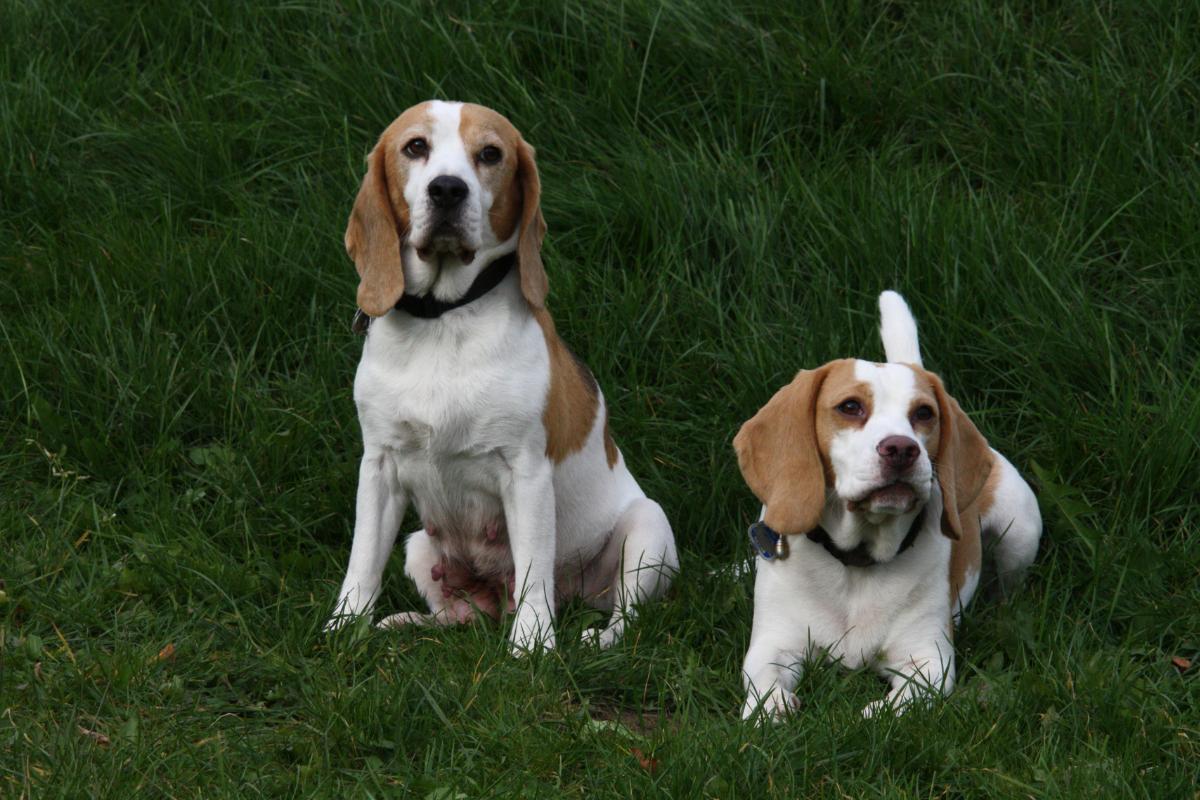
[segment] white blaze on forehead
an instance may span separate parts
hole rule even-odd
[[[432,124],[430,156],[428,164],[431,171],[431,178],[442,175],[453,175],[466,180],[466,173],[471,171],[459,130],[461,122],[462,104],[439,101],[434,101],[431,106],[430,115]]]
[[[450,214],[449,219],[464,251],[473,252],[489,244],[486,212],[492,196],[482,187],[461,132],[465,104],[456,102],[430,101],[426,107],[426,124],[424,130],[410,135],[425,137],[428,147],[428,156],[408,160],[408,180],[402,192],[410,210],[410,230],[409,245],[417,251],[428,246],[434,233],[432,226],[440,217],[429,193],[430,184],[438,178],[451,177],[463,181],[466,187],[466,197]],[[458,272],[459,277],[440,282],[436,264],[418,261],[407,265],[405,277],[414,292],[423,292],[437,281],[440,292],[448,297],[460,295],[476,274],[469,270]]]
[[[467,182],[469,188],[477,190],[478,185],[459,132],[462,104],[440,101],[434,101],[429,104],[428,113],[430,128],[428,136],[429,156],[424,162],[417,160],[409,166],[409,180],[404,192],[406,201],[420,216],[426,210],[424,206],[429,184],[435,178],[446,175],[457,177]]]
[[[915,373],[908,366],[900,364],[880,364],[857,359],[855,363],[855,377],[870,386],[873,392],[871,415],[864,428],[864,432],[875,434],[877,440],[889,435],[914,436],[909,416],[916,393]]]
[[[860,360],[854,360],[854,378],[866,386],[868,397],[859,398],[869,409],[869,416],[861,426],[844,426],[832,436],[829,446],[829,458],[835,477],[835,491],[842,499],[857,499],[896,479],[885,468],[877,450],[878,444],[888,436],[903,436],[915,439],[921,446],[921,455],[909,471],[906,481],[911,483],[920,502],[927,500],[931,467],[925,446],[926,434],[916,432],[910,420],[913,401],[918,391],[916,375],[909,366],[901,364],[881,364]],[[847,398],[831,398],[833,403]]]

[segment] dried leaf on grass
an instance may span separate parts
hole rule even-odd
[[[77,726],[80,733],[91,740],[97,745],[101,747],[106,747],[110,746],[111,742],[108,736],[100,732],[88,729],[81,726]]]
[[[629,751],[637,760],[641,768],[649,773],[653,773],[657,771],[660,765],[659,761],[651,756],[647,755],[639,748],[634,747]]]

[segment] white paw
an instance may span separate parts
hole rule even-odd
[[[510,635],[511,647],[513,655],[518,657],[538,651],[547,651],[555,648],[555,640],[553,627],[550,616],[543,616],[530,612],[519,612],[515,621]]]
[[[929,702],[936,696],[922,693],[915,693],[907,691],[892,691],[884,698],[870,703],[862,709],[862,716],[867,719],[882,713],[890,713],[896,716],[900,716],[914,703],[918,702],[924,704]]]
[[[611,625],[602,629],[596,628],[585,629],[581,635],[581,642],[587,646],[598,646],[599,649],[606,649],[610,647],[620,640],[623,632],[622,627],[617,625]]]
[[[756,721],[759,725],[764,722],[777,722],[786,716],[799,710],[800,702],[796,694],[775,687],[759,703],[758,698],[753,694],[748,696],[742,712],[742,719],[747,720],[757,717]]]
[[[865,719],[869,719],[883,712],[889,712],[893,710],[890,700],[886,699],[880,699],[867,704],[862,710],[862,715]]]
[[[335,613],[327,622],[324,629],[326,633],[331,633],[342,629],[352,624],[361,617],[361,615],[349,613]]]
[[[419,625],[428,624],[430,620],[429,616],[416,611],[412,612],[404,612],[390,615],[377,622],[375,627],[382,630],[398,629],[410,625]]]
[[[371,587],[358,582],[353,582],[347,579],[340,592],[334,612],[324,628],[326,632],[336,631],[351,623],[360,616],[368,615],[373,607],[378,586]]]

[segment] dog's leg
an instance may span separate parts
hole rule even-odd
[[[519,655],[537,649],[553,649],[555,642],[553,624],[555,606],[556,522],[552,464],[540,453],[522,453],[512,459],[512,470],[501,491],[514,568],[514,594],[517,604],[510,639],[514,655]]]
[[[1001,592],[1007,593],[1016,588],[1036,556],[1043,526],[1036,496],[1013,465],[996,452],[996,467],[1001,473],[992,507],[981,521],[985,551],[993,554]]]
[[[628,506],[617,521],[607,548],[620,548],[616,572],[610,590],[613,601],[613,611],[608,626],[601,631],[589,630],[584,633],[584,639],[598,641],[600,648],[607,648],[621,638],[626,624],[635,614],[635,604],[653,600],[665,593],[678,569],[678,557],[670,524],[660,506],[655,501],[640,497]]]
[[[925,637],[928,644],[915,648],[910,648],[911,652],[900,660],[887,662],[882,670],[888,680],[890,688],[885,699],[872,702],[863,709],[863,716],[868,718],[886,709],[890,709],[900,715],[911,703],[948,695],[953,689],[955,681],[955,664],[953,648],[945,632],[940,630]]]
[[[391,615],[378,622],[377,628],[393,629],[411,625],[439,625],[460,621],[447,612],[451,601],[441,592],[441,585],[435,577],[443,556],[433,540],[425,530],[421,528],[408,536],[405,549],[405,573],[414,583],[429,607],[429,613],[415,612],[403,612]]]
[[[411,625],[448,625],[472,622],[480,612],[487,617],[497,618],[501,615],[500,600],[497,588],[478,584],[463,564],[448,561],[432,537],[423,529],[409,535],[406,545],[405,572],[417,587],[430,609],[429,613],[406,612],[390,615],[379,622],[377,628],[395,629]]]
[[[743,680],[747,695],[742,711],[742,719],[749,720],[760,714],[759,721],[775,721],[799,708],[799,700],[794,691],[799,675],[799,670],[806,657],[805,652],[782,647],[779,637],[773,635],[754,638],[746,655],[743,666]]]
[[[333,616],[326,626],[327,630],[339,628],[356,616],[370,613],[380,589],[383,571],[393,546],[406,505],[406,497],[397,480],[394,465],[383,451],[367,451],[362,459],[357,490],[355,528],[347,573],[341,588]]]
[[[994,554],[1001,591],[1008,593],[1015,589],[1023,579],[1028,568],[1036,557],[1042,530],[1042,522],[1035,498],[1027,485],[1023,485],[1026,495],[1020,508],[1010,510],[1011,518],[1005,526],[997,525],[993,528],[985,528],[986,537],[985,542]],[[992,516],[1000,516],[995,511]],[[985,526],[990,520],[985,520]]]

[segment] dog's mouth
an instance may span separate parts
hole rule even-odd
[[[902,482],[896,482],[877,488],[858,498],[848,501],[847,506],[850,511],[866,511],[878,513],[893,513],[897,514],[909,512],[914,508],[918,500],[916,491],[910,484]]]
[[[475,248],[468,246],[462,231],[457,224],[447,221],[442,221],[435,226],[433,230],[426,238],[425,242],[416,244],[416,251],[421,260],[431,263],[436,263],[440,266],[445,257],[455,257],[464,264],[472,263],[476,252]]]

